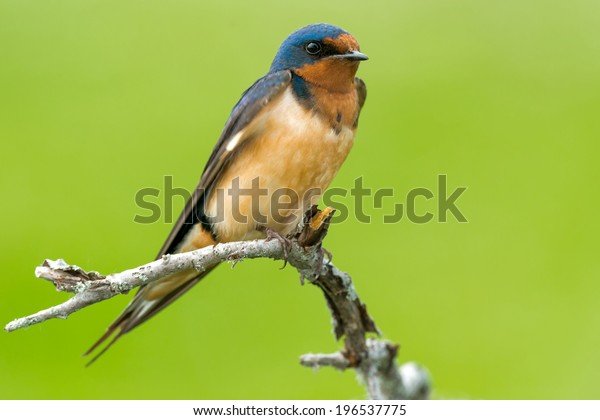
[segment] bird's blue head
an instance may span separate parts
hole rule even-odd
[[[333,25],[321,23],[307,26],[295,31],[286,38],[278,50],[271,67],[271,71],[275,71],[287,69],[299,69],[306,66],[310,66],[324,60],[332,62],[341,60],[345,62],[356,62],[367,59],[366,55],[360,53],[358,43],[354,37],[340,28]]]

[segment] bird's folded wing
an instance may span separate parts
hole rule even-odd
[[[200,181],[191,198],[186,205],[175,226],[158,254],[157,258],[165,254],[176,252],[178,246],[194,223],[201,222],[206,223],[203,206],[206,198],[212,188],[217,182],[230,157],[240,148],[249,137],[243,137],[243,131],[257,115],[262,110],[289,86],[292,77],[290,70],[284,70],[267,74],[252,85],[249,89],[245,91],[241,98],[235,106],[207,163]]]

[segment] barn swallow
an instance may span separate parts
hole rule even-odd
[[[328,24],[315,24],[301,28],[287,37],[278,50],[268,73],[246,90],[235,106],[205,167],[199,183],[158,255],[186,252],[218,243],[263,238],[271,234],[285,236],[295,228],[308,208],[317,202],[322,191],[326,189],[346,158],[353,144],[360,112],[366,97],[366,85],[355,76],[360,62],[369,58],[360,51],[358,42],[352,35],[338,27]],[[213,266],[200,273],[195,270],[178,273],[140,287],[134,299],[86,354],[90,353],[109,338],[113,337],[92,362],[111,346],[119,338],[156,314],[190,289],[212,270]],[[284,217],[277,217],[270,211],[274,196],[282,191],[290,192]],[[232,191],[246,191],[258,188],[264,194],[226,194]],[[254,217],[256,209],[261,219]]]

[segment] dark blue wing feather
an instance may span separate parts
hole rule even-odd
[[[269,73],[257,81],[248,89],[244,92],[241,98],[235,106],[205,167],[199,184],[184,209],[172,231],[159,253],[157,258],[165,254],[176,252],[177,247],[191,227],[196,223],[200,222],[209,227],[203,213],[203,207],[206,196],[218,179],[219,175],[227,164],[230,153],[226,150],[226,146],[231,137],[245,128],[262,109],[289,86],[291,79],[291,73],[288,69]]]

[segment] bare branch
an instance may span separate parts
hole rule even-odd
[[[212,264],[228,260],[237,261],[246,258],[283,258],[283,245],[276,241],[259,241],[236,242],[220,244],[181,254],[166,255],[161,259],[148,264],[104,277],[96,272],[86,272],[76,266],[69,265],[63,260],[47,260],[36,269],[36,276],[53,282],[58,291],[74,292],[75,296],[63,303],[29,316],[14,320],[5,326],[5,330],[9,332],[36,324],[54,318],[66,319],[70,314],[95,303],[111,298],[119,294],[125,294],[137,287],[175,273],[194,268],[200,272]],[[310,275],[307,263],[309,255],[302,254],[297,262],[304,271],[306,275]],[[295,251],[294,256],[299,255]]]
[[[340,352],[329,354],[307,354],[300,357],[300,362],[303,366],[315,368],[326,367],[330,366],[335,368],[339,370],[344,370],[350,367],[350,363],[348,359]]]
[[[398,368],[396,361],[398,346],[384,340],[367,338],[368,333],[381,335],[360,299],[349,275],[341,271],[329,261],[324,262],[325,251],[320,247],[327,230],[334,210],[329,208],[321,212],[314,207],[306,215],[305,221],[288,244],[279,240],[261,240],[225,243],[182,254],[166,255],[158,260],[142,266],[106,276],[96,272],[87,272],[62,260],[47,260],[36,269],[36,276],[53,282],[57,290],[76,294],[66,302],[13,321],[4,327],[9,332],[55,318],[64,318],[81,309],[119,294],[127,293],[132,289],[175,273],[191,269],[201,272],[207,267],[223,261],[237,262],[244,259],[263,258],[284,259],[300,273],[301,280],[305,279],[322,290],[333,319],[334,333],[337,339],[344,337],[345,350],[331,354],[309,354],[301,357],[301,365],[316,368],[328,366],[340,369],[354,368],[367,389],[370,399],[405,399],[428,398],[430,391],[430,380],[426,371],[412,362]]]

